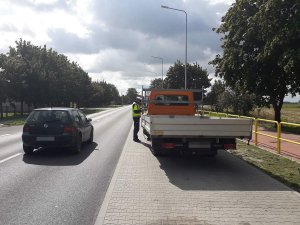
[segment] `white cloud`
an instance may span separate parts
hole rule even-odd
[[[162,9],[160,5],[167,5],[171,7],[187,10],[188,16],[188,61],[192,63],[197,61],[203,68],[207,68],[210,74],[210,78],[214,78],[213,74],[214,68],[208,64],[220,50],[219,36],[210,29],[219,26],[221,18],[235,0],[163,0],[159,1],[141,0],[38,0],[0,0],[0,52],[7,52],[10,46],[14,46],[14,42],[20,38],[31,42],[36,45],[46,45],[78,62],[81,67],[89,73],[93,80],[103,80],[115,84],[121,93],[125,93],[128,88],[132,87],[140,89],[142,85],[149,85],[152,79],[161,77],[161,62],[149,56],[158,56],[164,58],[164,75],[170,66],[178,59],[184,62],[185,52],[185,14],[170,10]]]
[[[90,75],[94,79],[103,79],[116,85],[119,90],[131,87],[139,88],[143,85],[149,85],[150,81],[158,76],[161,77],[161,62],[150,57],[152,55],[164,58],[164,75],[170,66],[178,59],[184,62],[185,52],[185,24],[184,15],[162,9],[159,5],[164,4],[186,9],[188,13],[188,62],[199,61],[204,68],[208,67],[207,63],[218,50],[217,36],[210,29],[217,24],[218,19],[217,12],[225,11],[228,5],[216,1],[212,4],[204,0],[191,0],[185,1],[177,0],[161,2],[142,0],[128,0],[124,1],[108,0],[75,0],[69,1],[47,0],[25,0],[23,1],[0,1],[0,29],[2,34],[0,38],[0,48],[2,52],[6,52],[9,45],[13,45],[20,37],[37,45],[46,45],[61,53],[66,54],[73,60],[78,62]]]
[[[58,2],[58,0],[29,0],[30,3],[37,5],[42,5],[40,4],[45,5],[53,5],[53,4]]]

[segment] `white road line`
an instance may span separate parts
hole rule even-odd
[[[2,134],[4,135],[0,135],[0,137],[8,136],[12,134]]]
[[[16,157],[20,155],[22,155],[22,153],[18,153],[2,160],[0,160],[0,164],[11,159]]]

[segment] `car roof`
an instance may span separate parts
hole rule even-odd
[[[52,110],[59,110],[64,111],[75,110],[79,110],[75,108],[61,107],[48,107],[46,108],[40,108],[34,109],[34,111],[45,110],[51,111]]]

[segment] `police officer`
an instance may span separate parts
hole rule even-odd
[[[132,105],[132,114],[134,123],[133,140],[136,142],[141,142],[138,137],[139,128],[140,126],[140,119],[142,110],[141,109],[141,98],[139,97],[137,97],[135,101]]]

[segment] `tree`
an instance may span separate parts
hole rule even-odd
[[[159,89],[162,88],[162,79],[160,78],[156,78],[153,80],[151,80],[150,87],[151,88],[155,89]]]
[[[208,74],[207,70],[205,70],[196,63],[192,64],[194,65],[188,64],[187,65],[187,89],[201,89],[202,87],[207,88],[211,86],[209,77],[208,79]],[[184,89],[185,84],[184,67],[183,63],[182,63],[178,60],[174,65],[170,67],[167,73],[166,77],[164,81],[164,87],[171,89]]]
[[[226,88],[224,82],[223,82],[220,80],[216,80],[214,84],[212,85],[211,90],[211,91],[207,93],[207,98],[206,96],[205,104],[208,104],[214,107],[215,107],[219,96],[223,94],[224,93]]]
[[[237,85],[235,88],[236,89],[228,89],[224,92],[228,92],[230,95],[230,104],[229,104],[235,114],[241,115],[248,116],[250,115],[250,111],[252,111],[254,107],[258,105],[258,104],[255,103],[258,102],[255,95],[254,94],[250,94],[245,90],[241,88],[242,87]]]
[[[249,94],[247,90],[243,89],[241,85],[236,85],[235,89],[230,88],[225,86],[227,85],[221,80],[217,80],[212,86],[211,91],[207,95],[206,104],[210,104],[214,110],[223,112],[226,108],[227,112],[231,109],[235,114],[244,115],[249,115],[250,111],[256,106],[259,105],[259,101],[254,94]]]
[[[103,85],[104,89],[104,95],[105,97],[104,104],[107,105],[111,104],[113,101],[114,103],[118,100],[119,94],[119,93],[116,87],[112,84],[106,83],[104,80],[103,82],[99,82]]]
[[[128,88],[126,95],[131,103],[135,101],[137,96],[138,96],[138,93],[136,89],[134,88]]]
[[[3,75],[4,75],[4,71],[3,67],[7,58],[4,54],[0,54],[0,118],[3,118],[3,104],[6,100],[8,95],[7,96],[8,87],[8,82]]]
[[[66,56],[46,47],[36,46],[27,41],[21,39],[16,42],[16,47],[10,47],[9,52],[5,54],[0,54],[0,66],[2,69],[0,73],[0,103],[6,99],[21,102],[21,107],[24,102],[35,107],[52,106],[77,106],[77,107],[89,105],[98,106],[108,105],[118,100],[119,96],[119,92],[115,86],[104,81],[92,83],[88,73],[83,70],[76,62],[71,62]],[[4,90],[5,85],[5,94],[1,94]],[[23,113],[22,108],[20,113]]]
[[[229,90],[225,90],[222,94],[218,95],[217,98],[216,103],[214,105],[216,111],[221,112],[225,112],[225,110],[228,114],[230,108],[231,108],[233,100],[234,100],[233,93]]]
[[[118,101],[119,99],[119,93],[116,87],[112,84],[106,83],[108,82],[103,81],[99,82],[97,81],[92,83],[91,85],[90,96],[87,102],[86,101],[86,106],[95,107],[110,105],[112,103],[114,103]]]
[[[263,102],[267,105],[272,104],[275,114],[275,120],[281,122],[281,110],[284,97],[289,93],[295,95],[300,92],[300,67],[299,63],[300,59],[300,5],[298,0],[237,0],[231,7],[222,19],[222,25],[215,31],[224,36],[220,39],[223,41],[223,54],[218,56],[211,62],[216,68],[216,75],[224,79],[227,85],[234,89],[239,85],[249,92],[249,94],[254,94]]]

